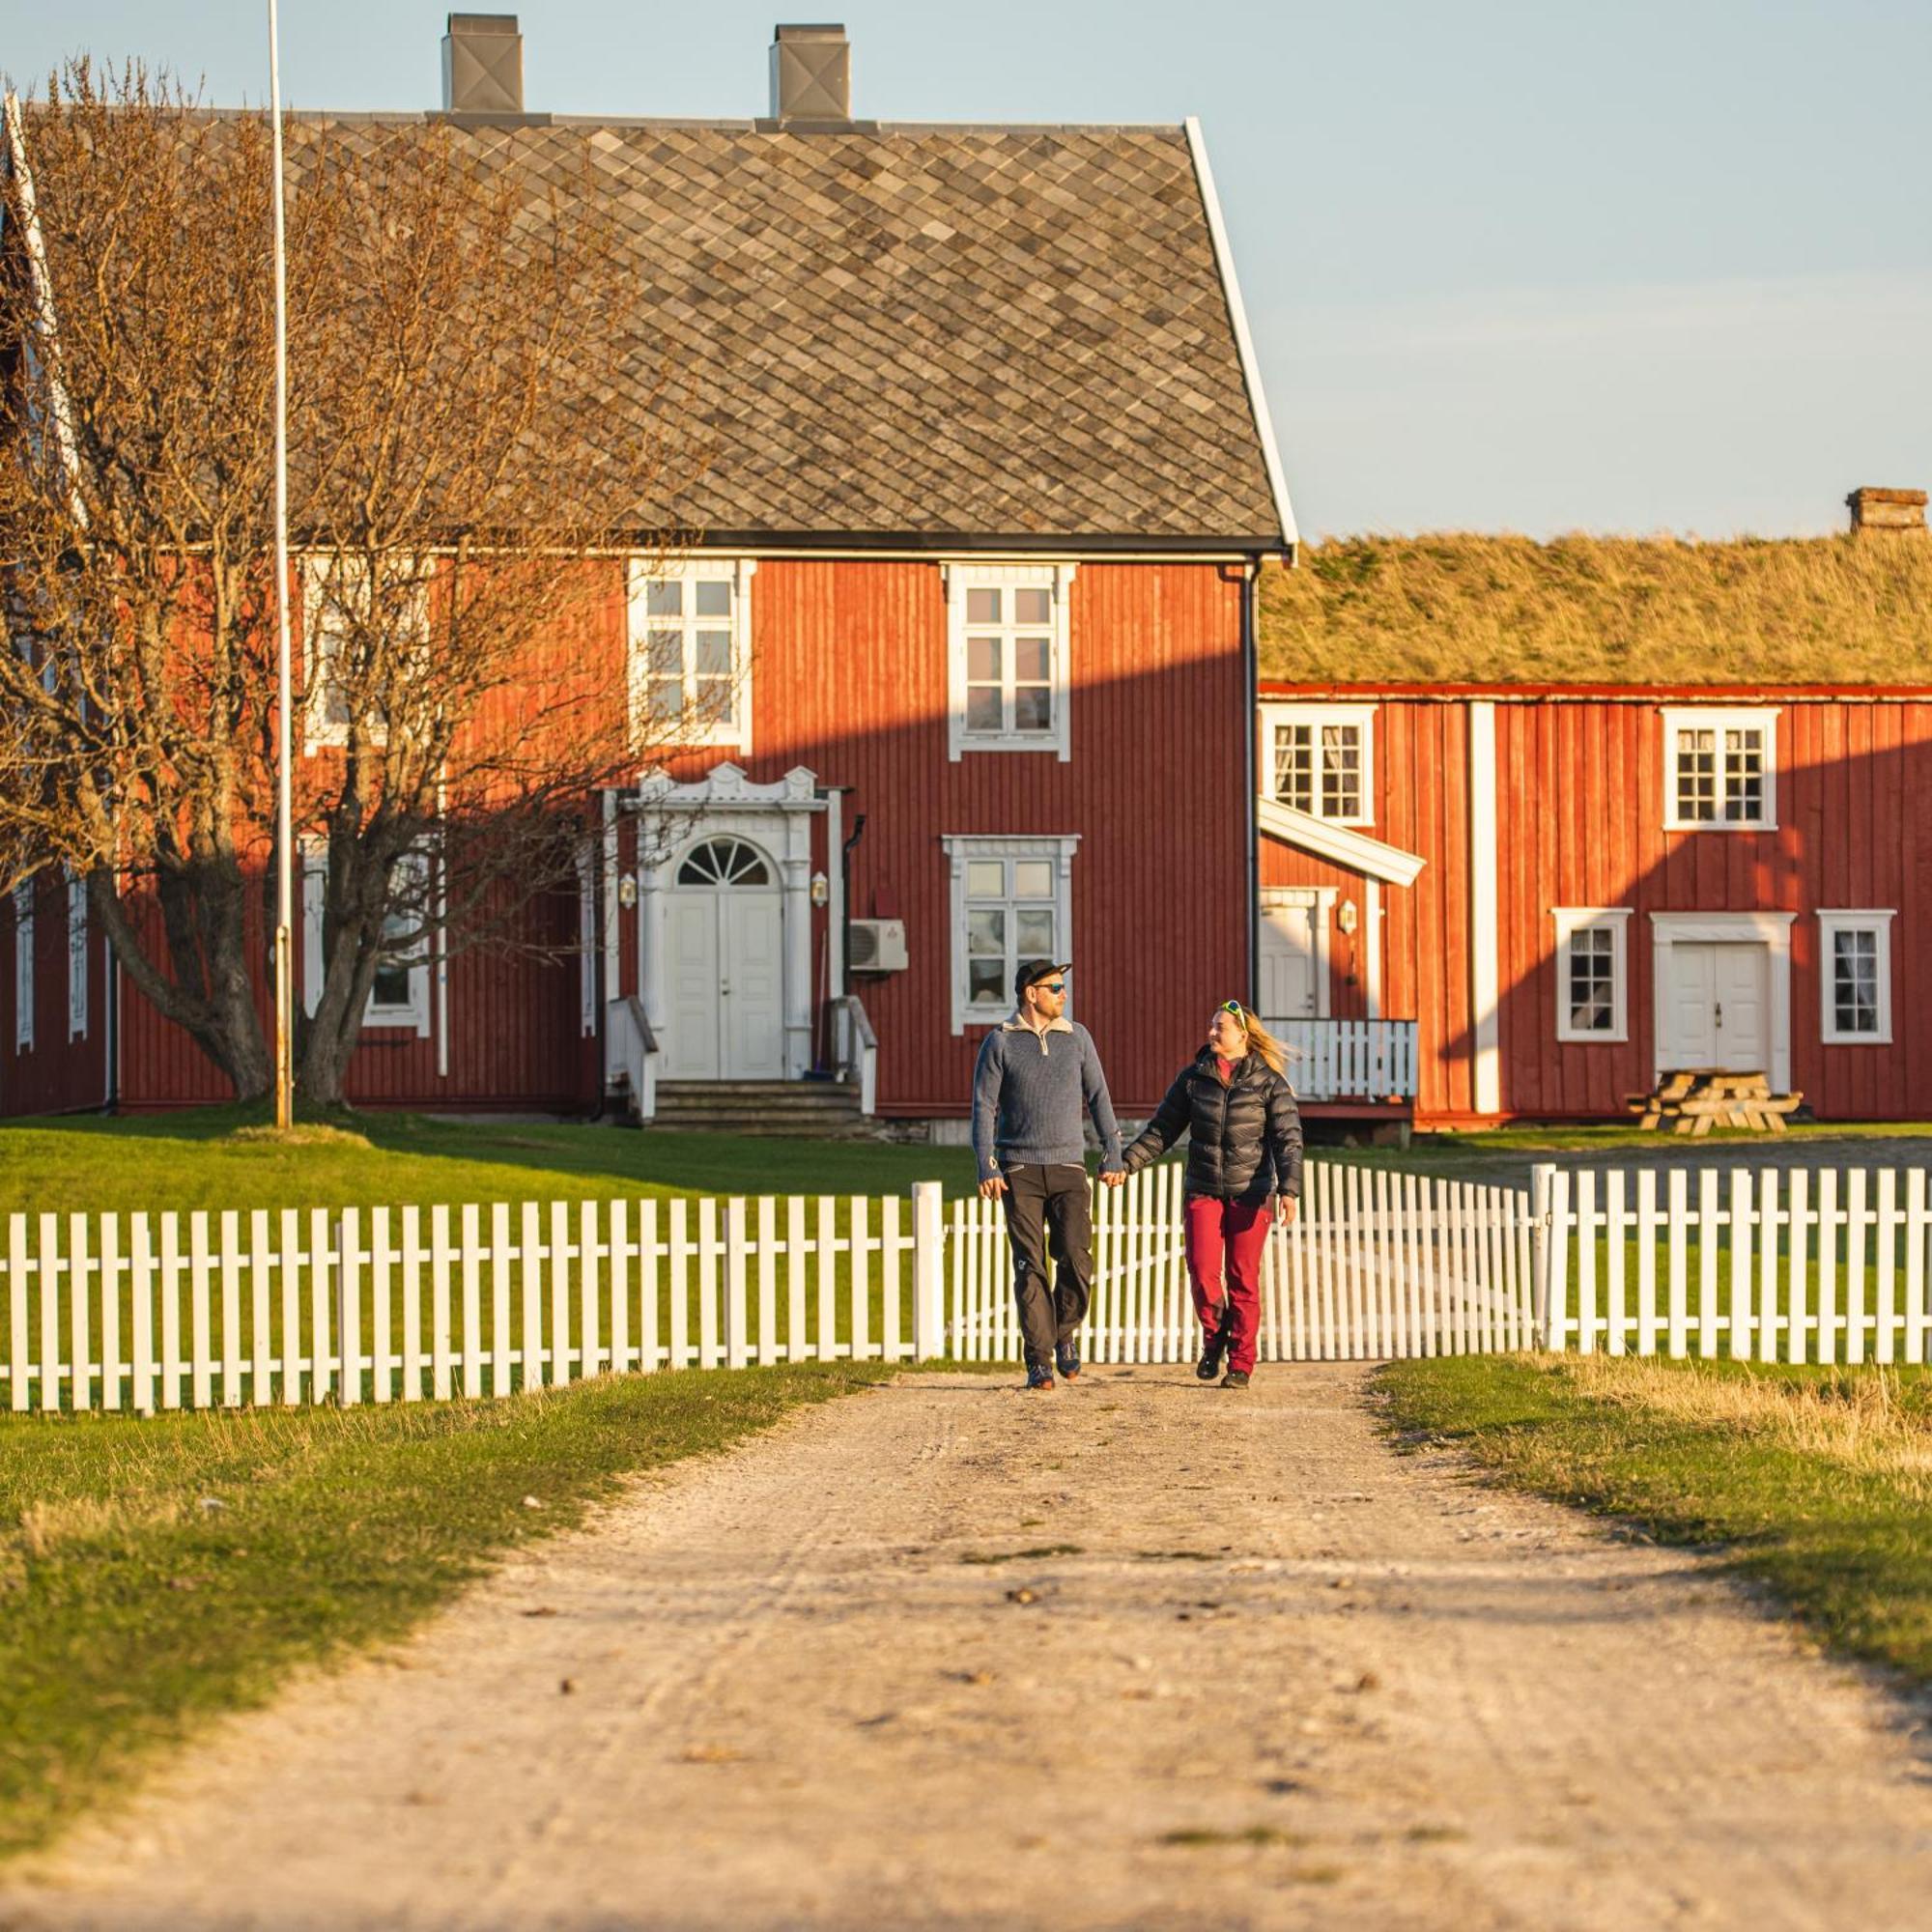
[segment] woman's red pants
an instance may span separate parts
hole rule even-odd
[[[1204,1327],[1211,1335],[1226,1315],[1230,1324],[1228,1367],[1246,1373],[1254,1368],[1261,1309],[1260,1281],[1262,1259],[1271,1221],[1271,1202],[1250,1205],[1206,1196],[1190,1196],[1185,1203],[1185,1250],[1195,1309]]]

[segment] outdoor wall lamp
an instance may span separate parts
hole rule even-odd
[[[1352,935],[1357,927],[1357,911],[1354,901],[1350,898],[1344,898],[1340,904],[1337,914],[1337,924],[1343,933]]]
[[[627,910],[635,907],[638,897],[638,886],[635,876],[626,873],[618,883],[617,895],[620,905]]]
[[[814,908],[823,909],[829,902],[829,880],[825,871],[816,871],[811,876],[810,887],[810,903]]]

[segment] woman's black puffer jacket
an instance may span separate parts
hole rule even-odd
[[[1206,1049],[1176,1078],[1153,1119],[1125,1151],[1124,1164],[1128,1174],[1150,1164],[1187,1134],[1190,1142],[1184,1192],[1259,1206],[1276,1191],[1299,1198],[1303,1135],[1291,1084],[1252,1051],[1235,1064],[1231,1079],[1223,1084],[1212,1049]]]

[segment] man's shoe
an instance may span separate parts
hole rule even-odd
[[[1234,1369],[1230,1369],[1220,1381],[1223,1388],[1245,1389],[1250,1385],[1250,1376],[1248,1372]]]
[[[1053,1371],[1044,1364],[1029,1365],[1026,1385],[1028,1391],[1053,1391],[1055,1384]]]
[[[1055,1360],[1057,1371],[1062,1378],[1069,1381],[1077,1378],[1081,1371],[1081,1361],[1077,1343],[1064,1343],[1056,1346]]]
[[[1224,1309],[1220,1322],[1208,1334],[1203,1353],[1196,1370],[1197,1378],[1205,1382],[1214,1380],[1220,1371],[1222,1359],[1229,1343],[1229,1328],[1228,1312]]]

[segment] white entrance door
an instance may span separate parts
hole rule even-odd
[[[1717,1067],[1734,1071],[1770,1071],[1769,951],[1761,942],[1711,944],[1679,943],[1671,947],[1670,1002],[1671,1042],[1670,1065],[1683,1067]]]
[[[783,978],[781,896],[770,862],[742,839],[714,838],[695,848],[678,867],[675,888],[666,895],[665,954],[668,1037],[666,1043],[666,1076],[674,1079],[710,1080],[778,1079],[783,1077]]]
[[[1319,989],[1312,922],[1314,909],[1304,904],[1274,903],[1264,900],[1261,910],[1260,953],[1260,1012],[1265,1020],[1290,1020],[1316,1017],[1319,1013]]]

